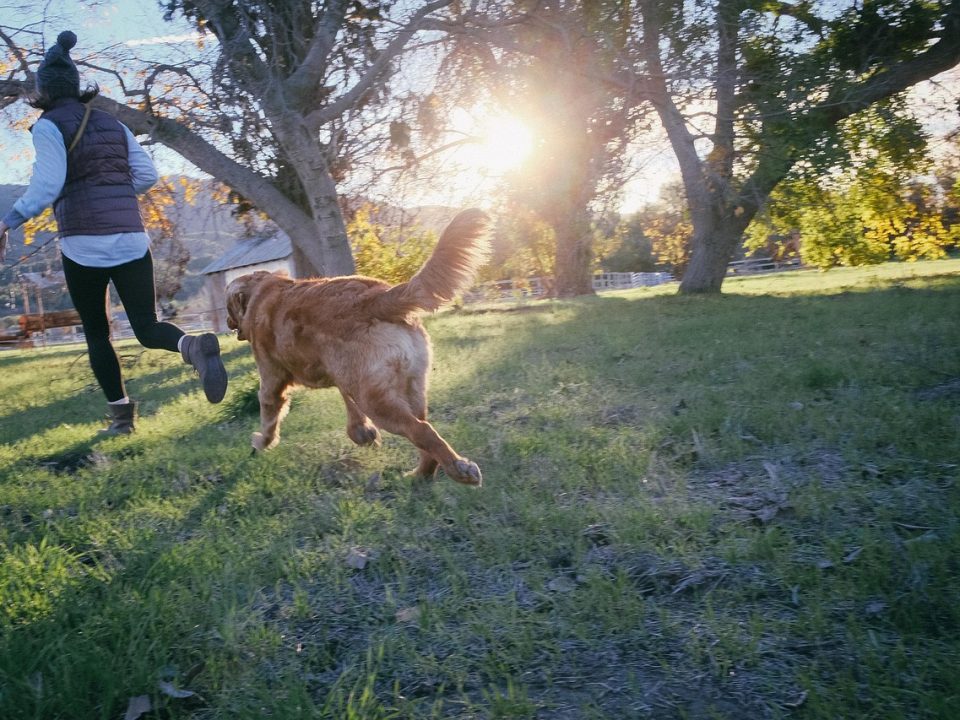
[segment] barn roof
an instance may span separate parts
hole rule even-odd
[[[207,274],[256,265],[285,258],[291,254],[292,246],[288,236],[281,232],[275,235],[241,240],[231,247],[219,258],[212,262],[202,270],[200,274]]]

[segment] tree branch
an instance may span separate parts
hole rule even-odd
[[[16,59],[20,69],[28,78],[32,79],[32,73],[29,67],[29,63],[21,47],[17,45],[9,35],[4,31],[0,29],[0,37],[10,52]]]
[[[887,68],[855,85],[838,90],[827,99],[798,116],[777,121],[766,135],[770,138],[779,137],[778,147],[772,147],[773,140],[769,139],[764,145],[766,151],[760,158],[757,167],[742,185],[739,195],[740,204],[749,207],[758,206],[790,171],[799,156],[817,143],[824,132],[833,129],[838,123],[877,102],[891,97],[922,81],[933,77],[960,64],[960,44],[952,39],[960,36],[960,0],[953,0],[944,21],[944,31],[940,40],[918,56]],[[782,132],[785,127],[791,131],[790,136]]]
[[[960,0],[953,0],[944,19],[944,29],[939,40],[923,53],[908,60],[900,62],[877,73],[857,84],[840,89],[808,112],[809,123],[827,128],[833,127],[840,121],[880,100],[886,99],[922,81],[927,80],[960,64],[960,14]]]
[[[285,82],[286,94],[291,97],[298,98],[304,95],[312,95],[307,90],[318,85],[322,79],[338,33],[343,26],[347,4],[346,0],[331,0],[326,5],[321,17],[316,25],[316,32],[305,57],[300,65]]]
[[[451,4],[454,0],[434,0],[421,8],[413,15],[402,29],[398,31],[394,37],[381,52],[377,59],[367,70],[352,88],[334,102],[309,114],[306,119],[309,129],[316,130],[326,123],[340,116],[356,103],[388,70],[395,57],[402,51],[413,35],[421,29],[421,23],[427,15]]]
[[[201,170],[223,182],[261,208],[270,208],[270,215],[278,224],[303,222],[306,216],[304,212],[266,179],[254,171],[236,162],[210,144],[198,134],[177,121],[152,115],[100,95],[92,101],[93,106],[111,113],[135,134],[147,135],[178,153]]]
[[[274,82],[270,69],[253,49],[253,40],[247,29],[234,12],[230,4],[215,0],[196,0],[197,7],[220,44],[222,52],[228,64],[244,64],[244,74],[266,89]],[[269,94],[264,92],[265,97]]]
[[[738,75],[737,58],[737,40],[739,33],[739,0],[720,0],[717,7],[717,31],[718,35],[717,56],[717,71],[715,83],[716,95],[716,114],[713,138],[713,146],[708,162],[708,169],[716,182],[725,182],[731,177],[734,160],[734,115]]]
[[[649,93],[649,99],[657,111],[678,161],[687,194],[693,196],[703,196],[706,192],[701,161],[697,153],[694,140],[679,109],[673,101],[666,83],[664,70],[659,52],[659,45],[661,34],[660,28],[655,19],[657,12],[654,0],[648,0],[643,15],[644,32],[641,48],[649,69],[649,73],[644,84]]]

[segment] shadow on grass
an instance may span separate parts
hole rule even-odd
[[[99,416],[106,426],[108,416],[106,399],[93,378],[88,365],[86,349],[77,346],[67,349],[44,352],[51,362],[59,361],[67,365],[65,372],[79,378],[86,378],[88,383],[44,404],[35,404],[12,415],[0,415],[3,430],[0,434],[0,443],[13,444],[42,432],[55,424],[85,424],[95,422]],[[179,362],[179,355],[127,345],[117,349],[128,394],[141,403],[140,415],[148,418],[152,410],[186,394],[196,394],[203,400],[202,389],[194,369]],[[222,356],[231,382],[245,378],[255,370],[248,348],[241,346],[223,352]],[[163,361],[161,368],[143,372],[144,367],[157,363],[158,356],[166,354],[176,358],[175,362]],[[18,367],[37,358],[26,355],[21,358],[14,358],[14,367]],[[229,384],[225,400],[229,400],[232,388]],[[26,394],[31,394],[27,386]]]
[[[486,483],[480,491],[437,485],[422,491],[358,492],[335,505],[257,507],[261,473],[270,468],[275,483],[313,473],[302,448],[316,439],[298,428],[297,416],[310,406],[294,407],[281,445],[267,457],[248,457],[245,427],[229,437],[243,448],[197,455],[188,472],[218,478],[202,489],[187,512],[157,532],[161,540],[128,555],[118,576],[132,597],[178,590],[177,582],[154,568],[197,533],[242,480],[255,479],[244,492],[262,521],[280,525],[324,512],[347,516],[337,534],[314,544],[345,542],[380,546],[384,559],[331,578],[310,566],[319,577],[301,587],[299,619],[292,616],[291,564],[268,556],[252,587],[225,589],[239,606],[230,617],[257,616],[253,598],[261,589],[279,607],[267,623],[279,636],[305,643],[258,655],[234,638],[225,653],[241,678],[268,674],[263,698],[273,697],[275,678],[301,687],[321,704],[331,685],[381,649],[382,674],[371,688],[386,705],[400,702],[393,692],[452,700],[448,708],[515,704],[519,716],[534,716],[533,706],[558,717],[775,717],[804,702],[794,667],[816,676],[834,658],[821,652],[814,663],[787,648],[806,609],[790,599],[791,584],[769,575],[765,562],[792,549],[780,517],[735,528],[714,495],[690,499],[684,481],[710,469],[709,445],[749,437],[753,454],[780,438],[798,439],[827,427],[831,414],[888,396],[900,399],[959,370],[958,295],[896,288],[826,296],[695,297],[611,295],[511,309],[443,313],[428,320],[434,336],[436,373],[430,413],[438,430],[483,467]],[[80,623],[73,606],[92,611],[105,591],[93,584],[78,590],[29,631],[54,647]],[[180,656],[212,652],[213,643],[190,633],[203,622],[189,617],[182,628],[149,625],[150,669],[164,664],[167,648],[181,648]],[[148,405],[164,404],[190,387],[175,367],[131,379]],[[234,506],[221,516],[240,546],[267,555],[252,533],[261,527]],[[111,456],[131,460],[179,437],[139,437]],[[797,575],[795,596],[811,603],[827,591],[794,567],[792,556],[784,566]],[[144,470],[152,480],[135,491],[164,497],[158,475],[182,469],[168,459]],[[80,443],[58,454],[63,474],[83,475],[89,468],[71,465],[94,446]],[[310,644],[343,638],[339,648],[322,666]],[[44,646],[21,677],[50,669],[52,650]],[[229,351],[229,367],[253,367],[246,347]],[[77,683],[80,697],[103,680],[95,667]],[[764,626],[748,614],[773,608],[781,625]],[[187,447],[218,441],[211,428],[182,442]],[[789,407],[788,401],[825,415],[821,425]],[[423,609],[420,623],[398,620],[395,610]],[[358,451],[367,473],[379,463],[372,451]],[[339,472],[337,452],[321,450],[325,466]],[[123,670],[127,645],[103,667]],[[906,426],[889,431],[903,447],[912,439]],[[116,497],[105,487],[89,500],[91,507]],[[210,584],[230,577],[211,564]],[[909,317],[891,334],[891,317]],[[67,407],[55,402],[41,412],[64,412]],[[143,677],[136,686],[153,688],[155,677]],[[316,394],[339,406],[335,391]],[[117,697],[99,705],[122,711]]]

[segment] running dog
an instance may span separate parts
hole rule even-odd
[[[430,258],[410,281],[394,286],[374,278],[358,276],[295,280],[283,275],[260,271],[233,280],[227,287],[228,328],[237,331],[237,337],[250,343],[260,375],[259,397],[261,428],[251,436],[254,450],[266,451],[279,443],[279,427],[289,408],[288,391],[294,384],[314,388],[337,387],[346,405],[348,437],[359,445],[380,444],[379,428],[408,438],[420,451],[419,463],[412,475],[431,478],[439,467],[453,480],[476,487],[482,484],[481,470],[475,463],[457,454],[427,420],[427,391],[432,352],[429,337],[420,320],[420,315],[437,309],[469,287],[490,249],[486,238],[489,218],[478,208],[459,212],[444,230]]]

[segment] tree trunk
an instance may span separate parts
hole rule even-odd
[[[691,241],[692,249],[690,262],[682,278],[679,289],[680,294],[701,294],[720,293],[723,282],[726,276],[728,265],[742,239],[742,235],[747,223],[740,217],[729,211],[708,214],[694,223],[694,233]]]
[[[314,134],[307,128],[303,117],[293,112],[283,112],[272,118],[274,131],[297,175],[308,205],[304,212],[309,222],[298,222],[288,233],[297,251],[294,255],[294,271],[297,277],[328,277],[354,274],[355,267],[341,210],[338,202],[336,184],[323,157],[321,148]]]
[[[280,226],[291,240],[292,250],[293,272],[295,278],[328,277],[354,274],[355,269],[340,210],[335,204],[333,209],[328,209],[313,220],[307,215],[294,224],[287,224]]]
[[[319,231],[319,238],[315,240],[321,246],[322,266],[317,269],[320,275],[330,277],[334,276],[351,275],[355,273],[355,265],[346,231],[346,227],[337,197],[335,182],[325,167],[323,171],[318,173],[320,181],[316,193],[311,195],[310,200],[311,208],[315,223]]]
[[[553,225],[556,243],[554,296],[559,297],[571,297],[581,295],[594,294],[591,269],[592,251],[592,240],[589,223],[583,213],[572,209],[569,213],[563,213]]]

